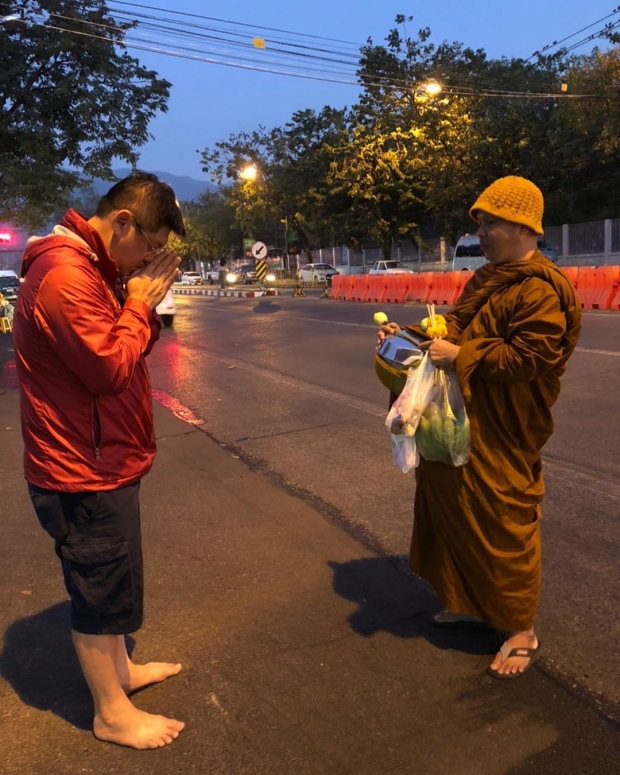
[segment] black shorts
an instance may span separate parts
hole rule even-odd
[[[116,490],[70,493],[40,488],[29,484],[29,493],[41,525],[55,540],[56,552],[61,561],[66,589],[71,599],[71,629],[81,633],[99,635],[129,634],[139,629],[143,619],[143,571],[139,503],[140,482]]]

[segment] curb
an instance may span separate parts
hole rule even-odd
[[[253,298],[268,295],[279,295],[278,291],[272,289],[256,291],[240,291],[218,290],[196,289],[183,289],[173,288],[173,293],[183,295],[221,296],[230,297]]]

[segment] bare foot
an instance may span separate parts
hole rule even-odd
[[[504,659],[500,650],[489,667],[501,675],[522,673],[528,668],[533,658],[524,656],[515,656]],[[507,640],[503,647],[506,653],[513,649],[525,648],[526,649],[536,649],[538,646],[538,640],[533,630],[531,633],[527,632],[515,633]]]
[[[170,743],[176,739],[186,724],[182,722],[159,715],[149,714],[136,708],[128,702],[128,706],[115,715],[104,719],[96,714],[93,726],[93,733],[98,739],[137,749],[155,749]]]
[[[163,681],[167,678],[177,674],[181,671],[182,665],[178,663],[165,663],[153,662],[142,665],[138,665],[131,662],[127,664],[128,673],[124,672],[119,678],[123,690],[128,694],[151,684]]]

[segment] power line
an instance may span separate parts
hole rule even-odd
[[[223,61],[215,57],[221,57],[222,53],[203,50],[174,43],[175,50],[163,47],[161,41],[146,39],[133,39],[126,28],[77,17],[69,17],[58,14],[49,14],[57,18],[80,24],[114,31],[123,35],[123,40],[118,44],[105,35],[99,35],[58,25],[39,23],[42,27],[83,37],[105,41],[143,51],[235,68],[352,86],[360,86],[360,79],[357,66],[354,71],[329,69],[324,67],[310,67],[305,63],[286,63],[290,70],[276,69],[279,63],[269,60],[265,60],[265,66],[243,63],[249,61],[253,63],[255,56],[250,59],[237,55],[233,57],[238,61]],[[589,97],[594,95],[579,95],[544,92],[523,92],[489,88],[477,90],[472,87],[446,84],[443,90],[447,95],[474,97],[513,99],[572,99]],[[368,85],[391,90],[414,90],[416,85],[409,80],[383,76],[362,75],[361,80]],[[175,35],[190,38],[205,38],[199,33],[188,32],[184,30],[174,30]],[[157,32],[168,32],[168,28],[163,28],[159,25],[149,25]],[[341,64],[345,67],[351,67],[349,63],[339,60],[331,60],[336,64]],[[223,39],[219,41],[229,44],[239,42]],[[283,52],[284,57],[290,57],[290,52]],[[324,58],[319,58],[323,61],[331,61]]]
[[[550,44],[548,44],[532,54],[526,61],[529,61],[549,50],[556,47],[587,30],[607,20],[620,13],[620,5],[619,7],[614,8],[611,13],[572,34]],[[589,36],[583,40],[586,41],[590,40],[593,36]],[[574,45],[570,50],[578,44]],[[597,35],[593,37],[597,37],[600,35]]]
[[[620,21],[613,23],[609,23],[600,31],[584,38],[571,46],[565,49],[565,53],[569,53],[587,43],[595,40],[595,39],[603,37],[607,34],[620,27]]]
[[[171,25],[215,33],[223,33],[243,40],[242,45],[254,47],[254,36],[246,32],[238,32],[217,27],[199,24],[189,24],[172,18],[160,17],[148,14],[132,13],[122,10],[115,10],[116,15],[127,16],[133,21],[143,19],[160,22],[165,25],[165,29],[169,30]],[[337,54],[350,60],[357,61],[359,54],[340,50],[334,47],[328,48],[322,48],[312,45],[303,44],[296,41],[283,41],[275,38],[265,37],[265,42],[274,46],[286,46],[295,45],[296,50],[318,52],[332,55]],[[217,40],[226,40],[216,35],[204,35]],[[141,26],[149,26],[144,21]],[[232,43],[242,43],[239,41],[230,41]]]
[[[256,52],[255,46],[237,41],[229,41],[225,38],[210,36],[183,30],[170,30],[166,26],[147,23],[141,23],[135,32],[140,33],[142,29],[158,33],[164,33],[164,37],[172,39],[176,36],[183,38],[214,41],[216,46],[220,43],[239,47]],[[300,52],[282,50],[277,52],[266,52],[276,54],[282,59],[298,57],[305,59],[344,65],[345,67],[351,64],[340,60],[324,57],[313,57]],[[125,43],[135,40],[129,31],[125,31],[116,26],[85,20],[79,20],[80,25],[87,25],[119,32],[125,32]],[[312,71],[353,76],[355,72],[330,69],[309,67],[304,63],[302,64],[291,63],[291,67],[302,67]],[[70,17],[60,14],[51,13],[49,15],[62,21],[69,22],[76,21],[74,17]],[[181,45],[175,42],[171,42],[176,48],[186,51],[200,51],[194,48]],[[151,40],[147,38],[142,42],[154,45],[163,45],[166,40]],[[237,59],[244,61],[255,61],[256,54],[251,58],[236,55]],[[267,59],[266,64],[277,64]],[[67,31],[73,31],[66,27],[62,27]]]
[[[320,40],[339,43],[355,47],[359,49],[363,45],[353,42],[305,33],[301,33],[260,25],[256,25],[213,17],[187,12],[173,11],[170,9],[129,2],[122,0],[112,0],[113,4],[140,8],[148,10],[162,11],[184,17],[218,22],[252,29],[261,30],[297,36],[315,40]]]

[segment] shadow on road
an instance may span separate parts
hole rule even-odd
[[[430,625],[430,616],[440,608],[437,598],[422,581],[402,570],[405,566],[405,557],[367,557],[343,563],[328,562],[333,574],[333,589],[340,596],[357,604],[358,608],[348,619],[351,628],[358,634],[368,637],[379,631],[384,631],[401,638],[424,638],[441,650],[453,650],[476,655],[495,655],[501,642],[499,633],[493,630],[488,631],[468,629],[445,631]]]
[[[271,299],[265,300],[261,299],[256,306],[251,310],[256,314],[268,314],[275,313],[281,310],[281,306],[274,303]]]
[[[0,674],[12,687],[24,704],[45,711],[50,711],[80,729],[92,729],[93,707],[89,691],[80,669],[71,638],[68,601],[53,606],[33,616],[17,620],[8,627],[4,635],[4,644],[0,657]],[[130,654],[135,644],[133,639],[127,638],[127,647]]]

